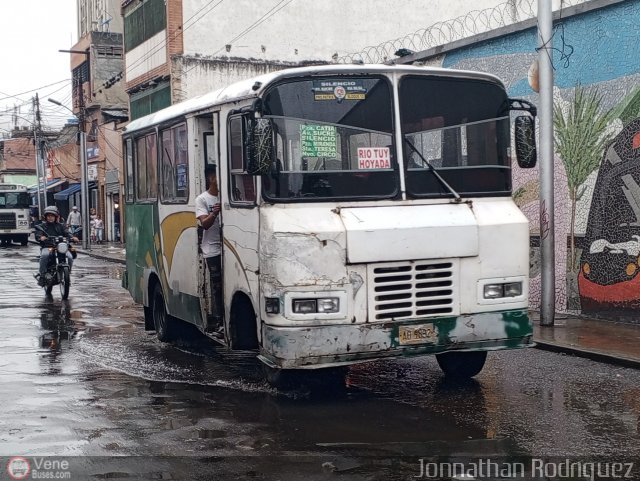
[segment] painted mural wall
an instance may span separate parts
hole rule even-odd
[[[613,5],[563,18],[555,27],[553,62],[555,70],[554,121],[556,142],[555,169],[555,207],[556,302],[558,311],[579,311],[606,318],[623,318],[634,321],[632,310],[640,307],[640,59],[637,51],[640,44],[640,0],[628,0]],[[467,46],[440,57],[439,62],[445,67],[485,71],[501,76],[510,95],[538,103],[538,96],[529,85],[528,73],[537,56],[537,31],[533,28],[492,40]],[[539,237],[544,234],[550,208],[541,209],[539,203],[539,169],[523,170],[514,167],[514,198],[529,219],[532,239],[531,304],[534,309],[540,302]]]

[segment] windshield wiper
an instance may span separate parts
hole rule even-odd
[[[409,145],[412,150],[419,156],[422,161],[424,165],[428,166],[429,169],[432,173],[445,189],[449,191],[454,197],[456,202],[461,202],[461,198],[459,194],[445,181],[436,169],[436,168],[431,165],[412,143],[408,139],[407,137],[404,137],[405,142]]]

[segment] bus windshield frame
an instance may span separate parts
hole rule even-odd
[[[354,76],[333,75],[286,80],[269,88],[265,94],[262,114],[273,124],[276,161],[270,173],[262,176],[262,197],[271,202],[303,202],[400,198],[400,175],[405,177],[406,198],[448,198],[455,196],[438,179],[420,156],[424,158],[456,192],[463,196],[510,196],[512,188],[510,149],[510,120],[507,107],[507,93],[499,83],[482,79],[432,75],[405,75],[399,81],[400,120],[394,118],[393,85],[386,77],[373,74]],[[404,172],[399,172],[395,129],[399,123],[403,144]],[[409,141],[419,150],[420,155],[410,149]]]

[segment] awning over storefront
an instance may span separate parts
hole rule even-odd
[[[81,184],[77,183],[72,184],[66,189],[54,194],[54,200],[66,201],[72,195],[80,191],[81,189]],[[95,182],[90,182],[88,186],[90,189],[95,188]]]
[[[81,187],[82,186],[78,183],[79,184],[72,184],[66,189],[54,194],[54,199],[56,200],[60,200],[64,201],[68,200],[69,196],[70,196],[80,191]]]

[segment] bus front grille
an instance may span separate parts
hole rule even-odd
[[[0,213],[0,229],[16,229],[17,225],[16,224],[16,218],[15,213],[11,212],[7,213]]]
[[[438,316],[450,314],[457,314],[458,309],[457,290],[458,282],[454,262],[447,260],[437,261],[420,261],[380,264],[368,266],[369,291],[369,307],[370,319],[374,321],[381,321],[395,319],[420,318]]]

